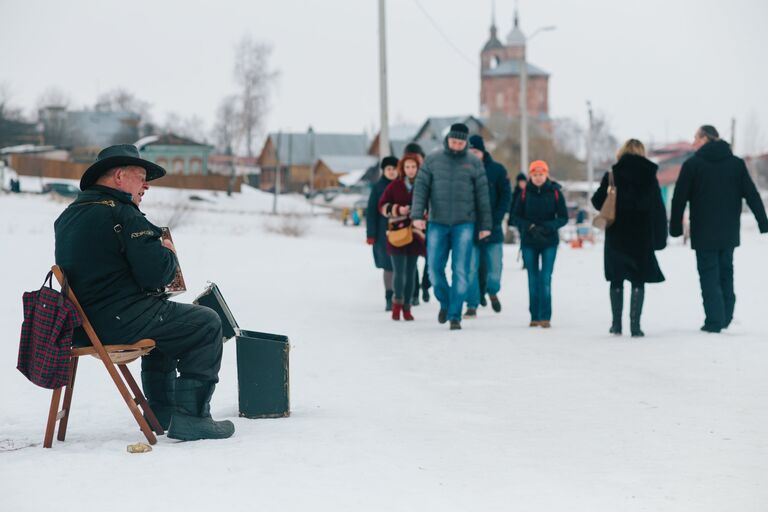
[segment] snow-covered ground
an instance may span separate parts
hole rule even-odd
[[[220,382],[213,400],[212,415],[233,420],[238,431],[231,440],[181,443],[161,437],[151,454],[130,455],[125,445],[144,440],[98,361],[81,362],[67,440],[46,451],[41,446],[50,393],[27,382],[15,368],[23,291],[39,287],[53,260],[53,221],[65,205],[42,195],[0,195],[0,336],[2,403],[0,410],[0,509],[11,511],[153,510],[514,511],[630,511],[763,512],[768,510],[768,327],[765,318],[768,238],[758,236],[753,220],[745,218],[742,247],[736,251],[737,310],[734,325],[720,336],[699,332],[703,319],[693,252],[675,242],[658,256],[668,282],[647,287],[643,339],[610,337],[607,285],[602,278],[602,247],[574,250],[562,245],[555,270],[553,329],[528,329],[526,278],[516,261],[517,246],[506,246],[501,315],[484,309],[459,332],[436,323],[437,306],[434,301],[414,309],[415,323],[392,322],[384,313],[380,274],[374,270],[362,228],[345,227],[324,218],[294,220],[308,230],[301,239],[271,233],[268,198],[248,189],[239,197],[199,203],[180,218],[173,234],[190,291],[177,299],[189,303],[209,279],[219,284],[241,327],[291,336],[291,418],[254,421],[238,417],[234,341],[226,344]],[[152,188],[145,198],[146,212],[157,222],[174,211],[172,192]]]

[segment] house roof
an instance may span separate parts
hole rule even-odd
[[[518,76],[520,73],[520,61],[515,59],[501,62],[497,67],[485,70],[482,75],[488,77],[505,76]],[[550,75],[542,69],[528,62],[526,62],[527,74],[529,77],[540,76],[546,77]]]
[[[437,138],[441,139],[447,133],[451,125],[455,123],[475,123],[482,128],[485,124],[479,119],[472,115],[465,115],[463,116],[429,117],[423,124],[416,134],[413,139],[422,145],[423,149],[427,152],[429,151],[424,146],[422,136],[428,128],[432,129],[433,133],[440,134]]]
[[[361,175],[369,167],[377,163],[376,157],[368,155],[351,156],[335,155],[322,155],[317,159],[322,162],[335,174],[349,173],[361,171]]]
[[[140,139],[136,144],[139,148],[151,145],[172,145],[195,146],[209,146],[206,144],[202,143],[171,133],[166,134],[150,136]]]
[[[319,155],[336,156],[365,156],[369,145],[365,134],[350,134],[302,132],[304,133],[270,133],[268,138],[277,150],[280,163],[290,163],[294,165],[312,165]]]

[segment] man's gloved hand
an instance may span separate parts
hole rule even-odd
[[[370,238],[370,237],[366,239],[366,243],[369,245],[374,245],[376,241],[375,238]]]

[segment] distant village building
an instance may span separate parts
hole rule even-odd
[[[43,129],[44,143],[66,148],[83,147],[103,148],[112,144],[131,143],[138,139],[140,118],[138,114],[128,112],[94,111],[90,110],[78,111],[67,111],[64,107],[50,106],[39,110],[39,116]]]
[[[36,146],[43,144],[43,138],[37,127],[37,123],[28,123],[23,121],[4,118],[0,117],[0,148],[20,146],[23,145],[31,145]]]
[[[362,181],[368,169],[372,166],[377,166],[378,160],[375,156],[365,155],[357,156],[320,156],[315,164],[315,189],[320,190],[332,187],[350,187],[356,185]]]
[[[333,157],[358,157],[366,155],[368,147],[367,137],[363,134],[350,134],[316,133],[311,128],[305,133],[270,133],[267,138],[257,160],[261,171],[260,188],[264,190],[272,190],[276,187],[278,172],[280,177],[280,190],[284,192],[297,192],[306,191],[310,186],[312,171],[321,156],[326,159]],[[327,174],[319,177],[315,176],[314,187],[317,191],[333,181]]]
[[[541,122],[549,121],[548,87],[549,74],[526,60],[526,38],[519,26],[519,19],[516,11],[513,29],[509,32],[505,45],[498,38],[494,19],[490,28],[490,36],[481,52],[481,68],[480,117],[485,118],[500,116],[511,118],[519,117],[521,112],[520,97],[520,82],[521,66],[524,60],[527,72],[527,110],[531,119]]]
[[[143,158],[154,162],[167,170],[168,174],[185,175],[208,175],[208,159],[213,147],[207,144],[169,133],[170,134],[149,136],[137,141],[136,145],[141,152]]]

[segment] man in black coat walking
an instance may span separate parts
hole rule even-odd
[[[161,238],[161,230],[146,219],[139,207],[150,181],[166,175],[162,167],[141,158],[137,148],[129,144],[109,146],[99,153],[97,161],[85,171],[80,183],[81,192],[55,221],[55,259],[66,275],[84,310],[100,337],[110,344],[129,344],[145,338],[155,339],[156,348],[142,359],[142,384],[151,408],[171,438],[183,440],[227,438],[235,432],[231,421],[213,421],[208,410],[221,364],[223,338],[220,318],[211,308],[168,301],[155,293],[170,283],[176,273],[177,261],[173,244]]]
[[[491,235],[482,241],[476,241],[470,269],[469,288],[467,296],[467,307],[465,318],[475,318],[478,305],[485,304],[484,297],[487,292],[491,301],[492,309],[497,313],[501,311],[501,305],[498,296],[501,286],[504,235],[502,228],[502,222],[510,207],[512,194],[511,187],[507,172],[503,165],[495,161],[486,149],[482,136],[476,134],[469,137],[469,150],[483,162],[487,177],[492,220]]]
[[[735,247],[740,246],[740,218],[744,198],[755,216],[761,233],[768,233],[768,220],[762,201],[742,159],[734,156],[728,143],[720,139],[717,131],[713,126],[705,125],[699,128],[694,137],[695,154],[684,162],[673,194],[669,234],[675,238],[683,234],[682,221],[686,204],[690,202],[691,247],[695,250],[705,313],[705,322],[701,330],[715,333],[729,326],[733,316],[735,301],[733,281],[733,254]]]

